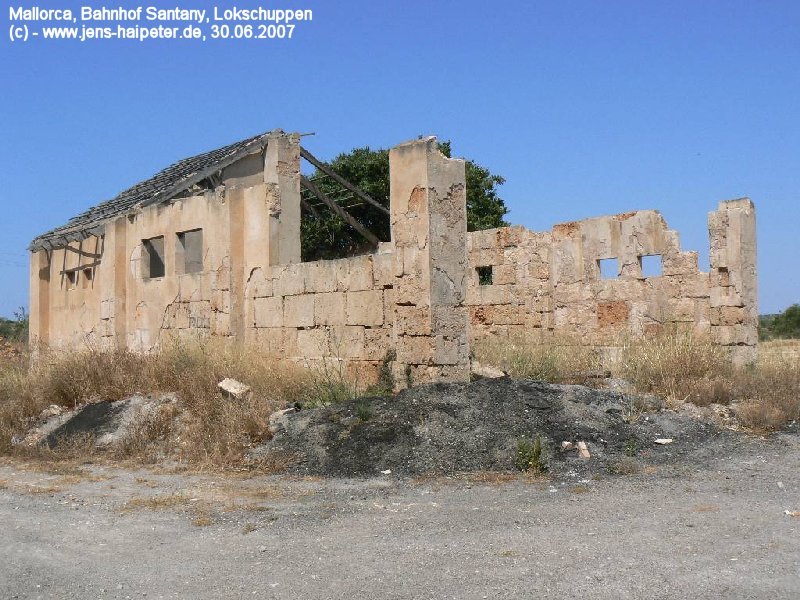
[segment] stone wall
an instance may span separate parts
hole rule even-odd
[[[364,380],[374,380],[383,362],[390,358],[397,386],[423,382],[468,380],[469,376],[469,354],[465,300],[467,265],[465,248],[466,224],[464,161],[447,159],[437,151],[435,137],[403,144],[391,150],[391,242],[381,244],[378,253],[337,260],[298,263],[251,270],[245,289],[245,339],[279,355],[314,363],[326,360],[344,361],[348,369],[357,371]]]
[[[551,231],[536,233],[519,226],[466,233],[465,161],[446,158],[438,151],[435,138],[419,139],[391,149],[391,242],[381,244],[377,253],[332,261],[300,263],[300,136],[271,133],[266,148],[225,168],[215,189],[188,193],[167,203],[139,209],[106,224],[104,234],[60,249],[34,252],[31,257],[31,340],[55,348],[129,349],[147,352],[172,339],[222,338],[233,343],[247,343],[284,358],[314,364],[332,361],[358,373],[365,383],[375,379],[384,361],[390,358],[398,387],[421,382],[469,380],[470,342],[491,335],[523,335],[540,344],[564,341],[613,349],[625,335],[649,335],[670,326],[707,336],[732,350],[738,362],[752,359],[757,337],[754,206],[748,199],[724,202],[709,216],[711,272],[700,271],[696,253],[681,250],[678,236],[656,211],[642,211],[557,225]],[[661,273],[646,273],[648,260],[655,260]],[[604,261],[612,262],[610,272],[603,271]]]
[[[391,229],[394,252],[395,299],[394,334],[397,356],[397,367],[404,369],[403,375],[410,381],[456,381],[469,379],[469,357],[467,309],[465,305],[467,268],[466,247],[466,194],[464,161],[447,159],[437,150],[435,137],[423,141],[411,142],[392,149],[390,153],[391,181]]]
[[[575,343],[600,347],[617,347],[626,336],[651,335],[669,328],[710,337],[715,342],[730,349],[737,363],[753,360],[757,338],[757,306],[755,260],[755,216],[753,203],[746,199],[723,202],[709,216],[711,271],[700,270],[697,252],[682,251],[677,231],[670,230],[658,211],[647,210],[556,225],[550,232],[535,233],[518,226],[470,233],[467,240],[470,268],[467,302],[470,311],[471,337],[474,341],[488,335],[523,335],[542,343]],[[647,272],[648,263],[654,263],[653,272]]]
[[[392,243],[384,243],[375,254],[330,261],[300,263],[300,156],[298,135],[272,134],[263,155],[251,155],[225,169],[217,188],[135,211],[106,225],[104,235],[55,250],[34,252],[31,259],[31,336],[32,342],[65,349],[128,349],[147,352],[172,339],[224,338],[234,343],[250,343],[282,357],[311,364],[332,360],[360,373],[364,381],[374,380],[384,360],[390,357],[399,385],[442,380],[467,380],[470,374],[465,299],[466,261],[466,221],[464,161],[445,158],[437,149],[435,137],[410,142],[392,150]],[[185,248],[185,239],[203,247]]]
[[[297,358],[314,363],[326,358],[346,361],[350,369],[359,369],[373,377],[392,346],[392,329],[394,309],[392,257],[386,244],[382,253],[335,260],[293,264],[269,268],[256,268],[250,274],[245,289],[245,340],[277,355]]]

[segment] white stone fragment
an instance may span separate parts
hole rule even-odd
[[[579,456],[583,459],[590,459],[591,455],[588,449],[588,445],[583,441],[578,441],[577,445]]]
[[[508,374],[504,371],[498,368],[488,365],[484,365],[477,361],[472,361],[471,366],[471,373],[476,376],[484,378],[499,378],[506,377]]]
[[[225,378],[224,380],[218,383],[218,385],[224,396],[238,400],[244,400],[250,395],[251,391],[250,386],[231,378]]]

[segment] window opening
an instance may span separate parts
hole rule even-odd
[[[165,273],[164,248],[164,236],[142,240],[144,254],[142,258],[142,277],[145,279],[157,278],[164,277]]]
[[[601,279],[617,279],[619,275],[618,258],[605,258],[597,261]]]
[[[82,288],[86,289],[91,287],[93,278],[93,268],[85,268],[82,272]]]
[[[177,233],[176,256],[176,274],[196,273],[203,271],[203,236],[202,229],[197,229]]]
[[[640,264],[643,277],[657,277],[662,275],[662,270],[663,268],[661,255],[644,255],[640,257]]]

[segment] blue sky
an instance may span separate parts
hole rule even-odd
[[[0,241],[0,316],[27,304],[27,245],[33,237],[179,159],[272,128],[317,133],[304,144],[322,159],[364,144],[383,148],[426,133],[452,140],[454,154],[470,158],[507,178],[502,190],[512,222],[543,230],[558,222],[642,208],[657,208],[680,233],[684,249],[700,250],[703,268],[708,266],[707,214],[720,200],[748,196],[756,202],[758,218],[760,311],[775,313],[800,299],[800,2],[631,2],[323,1],[262,3],[271,8],[290,6],[314,9],[314,22],[299,25],[292,41],[158,42],[3,42],[1,110],[3,115]],[[80,6],[79,2],[44,0],[40,6]],[[212,6],[207,2],[185,0],[181,7]]]

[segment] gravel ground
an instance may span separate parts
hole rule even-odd
[[[800,519],[783,513],[800,509],[800,437],[784,433],[766,440],[739,436],[737,443],[720,445],[716,454],[706,447],[697,459],[653,466],[636,475],[581,479],[579,473],[552,479],[497,481],[500,477],[485,474],[427,479],[399,479],[389,476],[355,479],[275,476],[247,478],[154,471],[131,471],[108,466],[87,466],[50,473],[11,461],[0,465],[0,598],[279,598],[284,599],[349,598],[667,598],[800,598]]]

